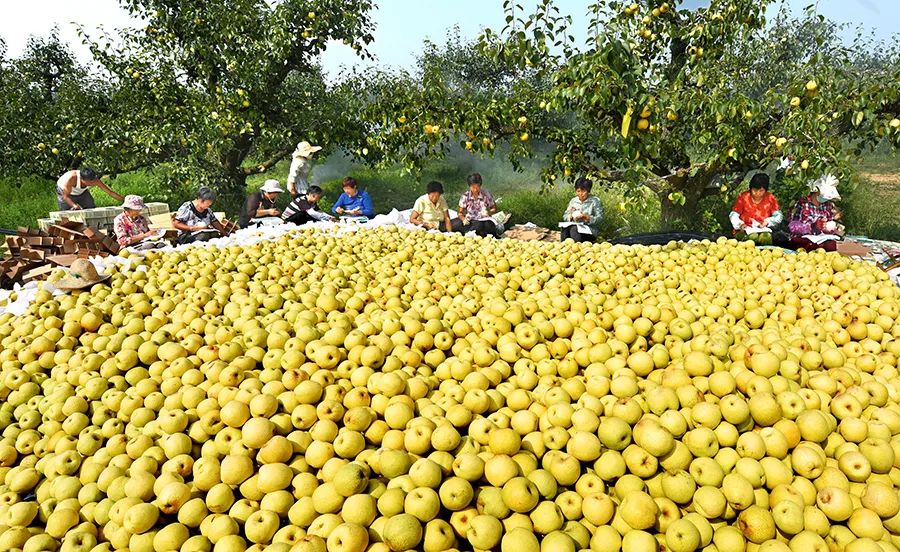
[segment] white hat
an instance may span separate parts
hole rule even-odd
[[[323,148],[320,146],[312,146],[308,141],[303,141],[298,143],[296,148],[292,155],[294,157],[307,157],[313,153],[321,150]]]
[[[277,193],[281,193],[285,191],[280,187],[279,181],[275,179],[270,179],[265,181],[263,185],[260,189],[263,192],[270,193],[274,192]]]
[[[837,178],[830,174],[826,174],[810,183],[810,190],[818,193],[821,200],[826,201],[840,200],[841,196],[837,190],[837,186],[839,182]]]

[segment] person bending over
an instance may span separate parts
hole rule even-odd
[[[322,196],[322,189],[316,185],[311,185],[306,193],[297,195],[285,209],[281,216],[284,222],[293,223],[299,225],[318,220],[334,220],[336,219],[321,211],[318,206],[318,202]]]

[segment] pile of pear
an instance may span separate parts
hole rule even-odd
[[[825,252],[788,254],[731,240],[634,247],[486,239],[384,228],[334,236],[307,230],[255,245],[153,252],[88,290],[57,296],[43,289],[24,316],[0,315],[0,549],[14,551],[240,552],[536,551],[885,552],[900,550],[900,290],[877,267]]]

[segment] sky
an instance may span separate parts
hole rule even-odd
[[[505,23],[501,0],[377,0],[378,8],[374,15],[376,26],[374,44],[369,47],[381,67],[412,68],[425,39],[440,43],[444,42],[450,29],[457,25],[463,39],[475,38],[484,27],[500,30]],[[90,32],[101,26],[109,30],[128,25],[131,21],[128,14],[120,8],[117,0],[0,0],[3,5],[3,16],[0,20],[0,35],[6,42],[9,55],[16,56],[21,53],[30,35],[46,36],[54,26],[58,26],[62,39],[71,44],[82,60],[90,59],[87,50],[81,45],[74,21],[80,23]],[[799,15],[808,4],[815,4],[819,12],[830,19],[873,31],[878,38],[887,39],[895,32],[900,32],[899,0],[786,0],[794,13]],[[323,65],[330,76],[336,76],[342,68],[359,64],[352,50],[340,44],[329,46],[322,59]],[[573,15],[575,36],[584,36],[586,28],[585,8],[592,0],[556,0],[560,9]],[[705,2],[701,0],[686,0],[683,6],[694,7]],[[527,7],[535,5],[536,0],[518,0]]]

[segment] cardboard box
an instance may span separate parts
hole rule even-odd
[[[148,202],[146,204],[148,213],[147,217],[149,218],[156,215],[165,214],[169,213],[169,208],[168,204],[161,202]]]
[[[42,261],[46,259],[47,253],[46,251],[39,249],[23,248],[20,253],[20,257],[27,260],[32,261]]]
[[[46,279],[57,267],[53,265],[47,264],[29,270],[23,274],[23,281],[26,282]]]
[[[65,240],[72,240],[87,239],[84,233],[80,231],[68,228],[60,224],[54,224],[50,226],[49,231],[52,236],[62,238]]]
[[[846,256],[868,256],[871,252],[871,248],[860,243],[850,240],[837,241],[837,252]]]
[[[75,254],[65,254],[61,255],[48,256],[46,260],[56,266],[64,267],[68,267],[79,257]]]
[[[152,229],[164,228],[168,229],[173,228],[171,213],[163,213],[148,217],[149,227]]]

